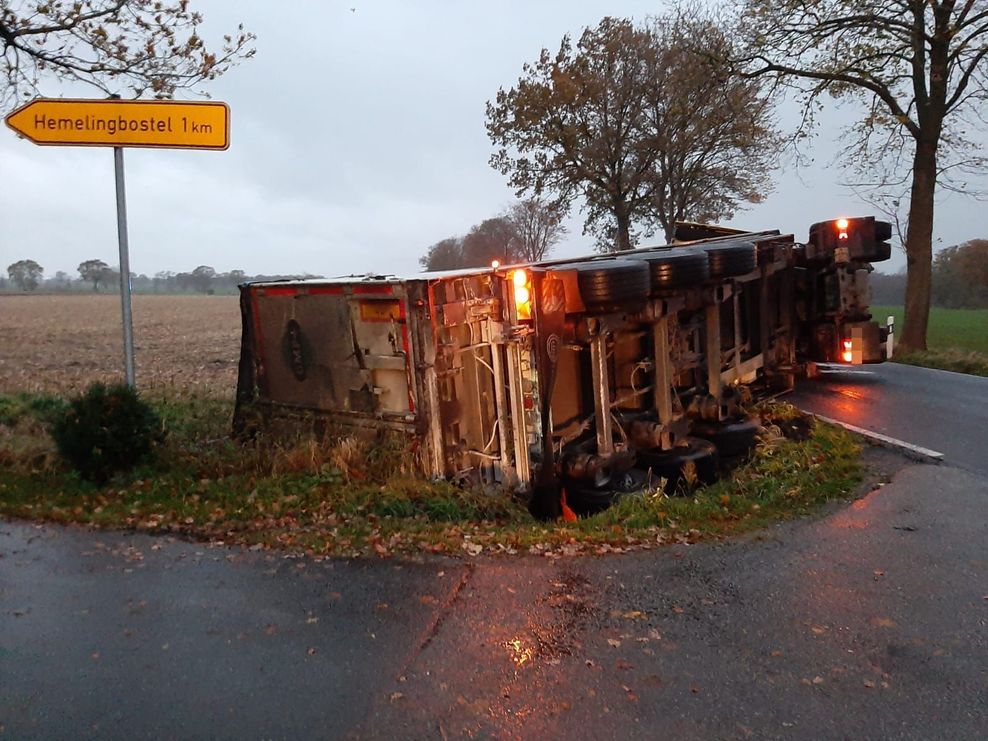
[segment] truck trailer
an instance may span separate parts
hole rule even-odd
[[[787,390],[822,363],[856,365],[886,361],[891,347],[891,327],[878,324],[869,311],[868,277],[873,263],[890,258],[890,224],[866,217],[814,223],[804,243],[776,230],[751,232],[698,224],[678,224],[674,244],[585,257],[410,275],[370,275],[248,283],[241,286],[242,342],[234,425],[237,435],[284,426],[403,436],[421,474],[475,484],[506,486],[529,493],[533,513],[548,518],[558,514],[563,496],[577,512],[597,512],[618,496],[661,481],[669,493],[679,490],[683,477],[709,484],[723,464],[752,448],[758,425],[739,411],[755,390]]]

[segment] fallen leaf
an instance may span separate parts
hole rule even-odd
[[[316,654],[317,653],[317,649],[313,647],[311,647],[307,650],[307,654],[311,656]]]
[[[390,696],[390,701],[393,702],[400,700],[404,698],[404,694],[400,692],[393,692]]]
[[[863,684],[864,684],[865,687],[870,689],[875,687],[875,682],[872,680],[864,680]]]
[[[614,648],[617,648],[621,646],[621,641],[616,639],[607,639],[607,644]]]
[[[306,619],[306,623],[309,624],[314,624],[318,623],[319,619],[320,618],[313,616],[311,616]]]
[[[876,617],[872,618],[870,622],[872,626],[877,627],[893,627],[897,624],[889,618],[885,617]]]
[[[824,681],[823,677],[822,677],[818,675],[813,678],[812,683],[812,684],[817,685],[822,684]]]
[[[470,542],[465,540],[461,545],[462,549],[472,556],[476,556],[480,554],[483,550],[483,546],[479,544]]]
[[[425,605],[432,605],[437,603],[437,599],[433,596],[429,595],[425,595],[420,598],[420,602]]]
[[[620,617],[631,620],[644,618],[645,616],[643,612],[638,610],[634,610],[623,613]]]
[[[811,626],[811,630],[814,634],[819,635],[826,633],[827,628],[819,626]]]

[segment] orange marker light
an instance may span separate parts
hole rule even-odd
[[[836,221],[836,225],[838,230],[838,241],[844,241],[848,240],[848,236],[849,220],[845,218],[841,218]]]
[[[843,361],[850,364],[853,360],[853,356],[852,349],[853,344],[851,340],[843,340],[843,351],[841,355]]]
[[[494,258],[491,262],[491,268],[496,269],[500,267],[500,261]]]
[[[512,272],[512,278],[514,298],[518,319],[522,320],[527,319],[531,319],[531,297],[530,276],[525,270],[519,269]]]

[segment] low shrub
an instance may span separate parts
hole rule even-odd
[[[129,470],[150,457],[155,444],[163,439],[163,429],[159,418],[150,405],[143,401],[132,388],[122,384],[109,386],[96,382],[83,395],[72,400],[67,408],[56,418],[51,430],[51,435],[61,456],[85,479],[98,483],[106,482],[115,472]]]

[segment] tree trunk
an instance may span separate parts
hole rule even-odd
[[[927,349],[926,338],[931,295],[933,221],[934,215],[934,199],[937,171],[937,150],[936,143],[918,140],[914,156],[912,189],[908,220],[906,249],[907,259],[907,279],[905,303],[904,330],[898,344],[899,351],[904,352]]]
[[[625,208],[618,208],[614,210],[617,224],[617,239],[615,249],[621,251],[632,249],[630,238],[630,227],[631,221],[630,216]]]

